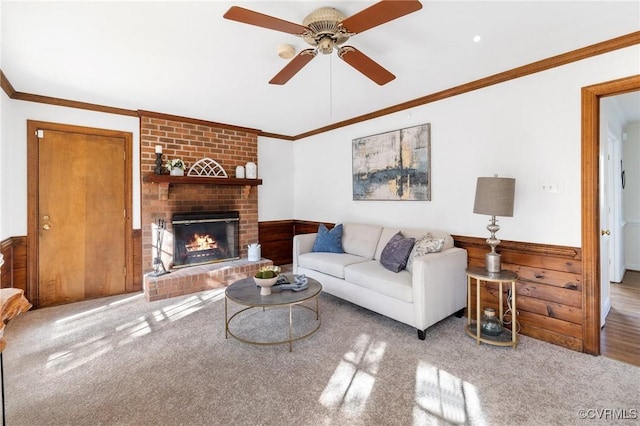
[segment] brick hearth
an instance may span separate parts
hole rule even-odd
[[[234,177],[236,166],[257,161],[257,146],[258,130],[241,128],[210,122],[143,111],[139,111],[140,117],[140,159],[142,179],[141,190],[142,262],[145,275],[143,286],[147,300],[155,300],[194,292],[226,285],[235,280],[250,276],[263,262],[247,262],[247,245],[258,242],[258,187],[252,187],[248,191],[244,186],[216,185],[215,180],[200,184],[171,184],[166,186],[144,181],[144,177],[155,172],[155,146],[162,145],[163,163],[170,159],[181,158],[189,167],[202,158],[211,158],[220,164],[230,177]],[[240,215],[239,243],[241,260],[236,261],[183,268],[157,278],[148,277],[148,273],[153,272],[152,261],[156,252],[156,237],[155,224],[158,219],[164,219],[166,223],[161,257],[166,267],[170,267],[173,254],[173,232],[170,219],[174,213],[191,212],[195,211],[238,211]],[[263,259],[264,264],[271,264],[270,260]]]
[[[263,266],[272,265],[272,261],[267,259],[256,262],[250,262],[246,259],[189,267],[175,270],[168,274],[157,277],[145,275],[143,286],[145,297],[148,301],[164,299],[211,289],[225,287],[237,280],[251,276],[258,269]]]

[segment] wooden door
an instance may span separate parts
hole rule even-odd
[[[37,301],[39,307],[54,305],[127,292],[127,235],[129,203],[127,199],[129,182],[126,155],[128,144],[124,137],[54,129],[36,129],[37,143],[37,217],[35,223],[37,230]]]

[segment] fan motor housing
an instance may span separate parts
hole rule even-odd
[[[346,33],[340,24],[345,19],[345,15],[336,9],[329,7],[324,7],[316,10],[303,19],[302,25],[310,29],[312,34],[306,34],[302,36],[307,43],[313,46],[319,46],[319,50],[324,54],[328,54],[332,52],[334,45],[339,45],[345,42],[349,39],[350,35]]]

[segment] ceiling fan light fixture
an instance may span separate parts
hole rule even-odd
[[[317,47],[320,52],[324,54],[329,54],[333,52],[334,44],[334,40],[327,36],[322,38],[321,38],[318,43]]]
[[[279,57],[283,59],[288,59],[286,60],[293,58],[294,55],[295,57],[295,49],[292,45],[288,44],[281,44],[277,46],[277,52]]]
[[[309,44],[313,46],[319,45],[325,38],[330,37],[336,45],[342,44],[349,38],[350,34],[347,34],[340,25],[341,21],[345,19],[345,15],[336,9],[329,7],[324,7],[314,11],[304,18],[302,25],[310,29],[312,32],[302,35],[303,39]],[[323,53],[327,53],[322,48]]]

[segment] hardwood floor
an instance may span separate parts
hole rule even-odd
[[[640,271],[627,271],[621,283],[611,283],[610,290],[612,308],[605,321],[605,325],[601,330],[601,355],[610,358],[625,362],[633,365],[640,366]]]

